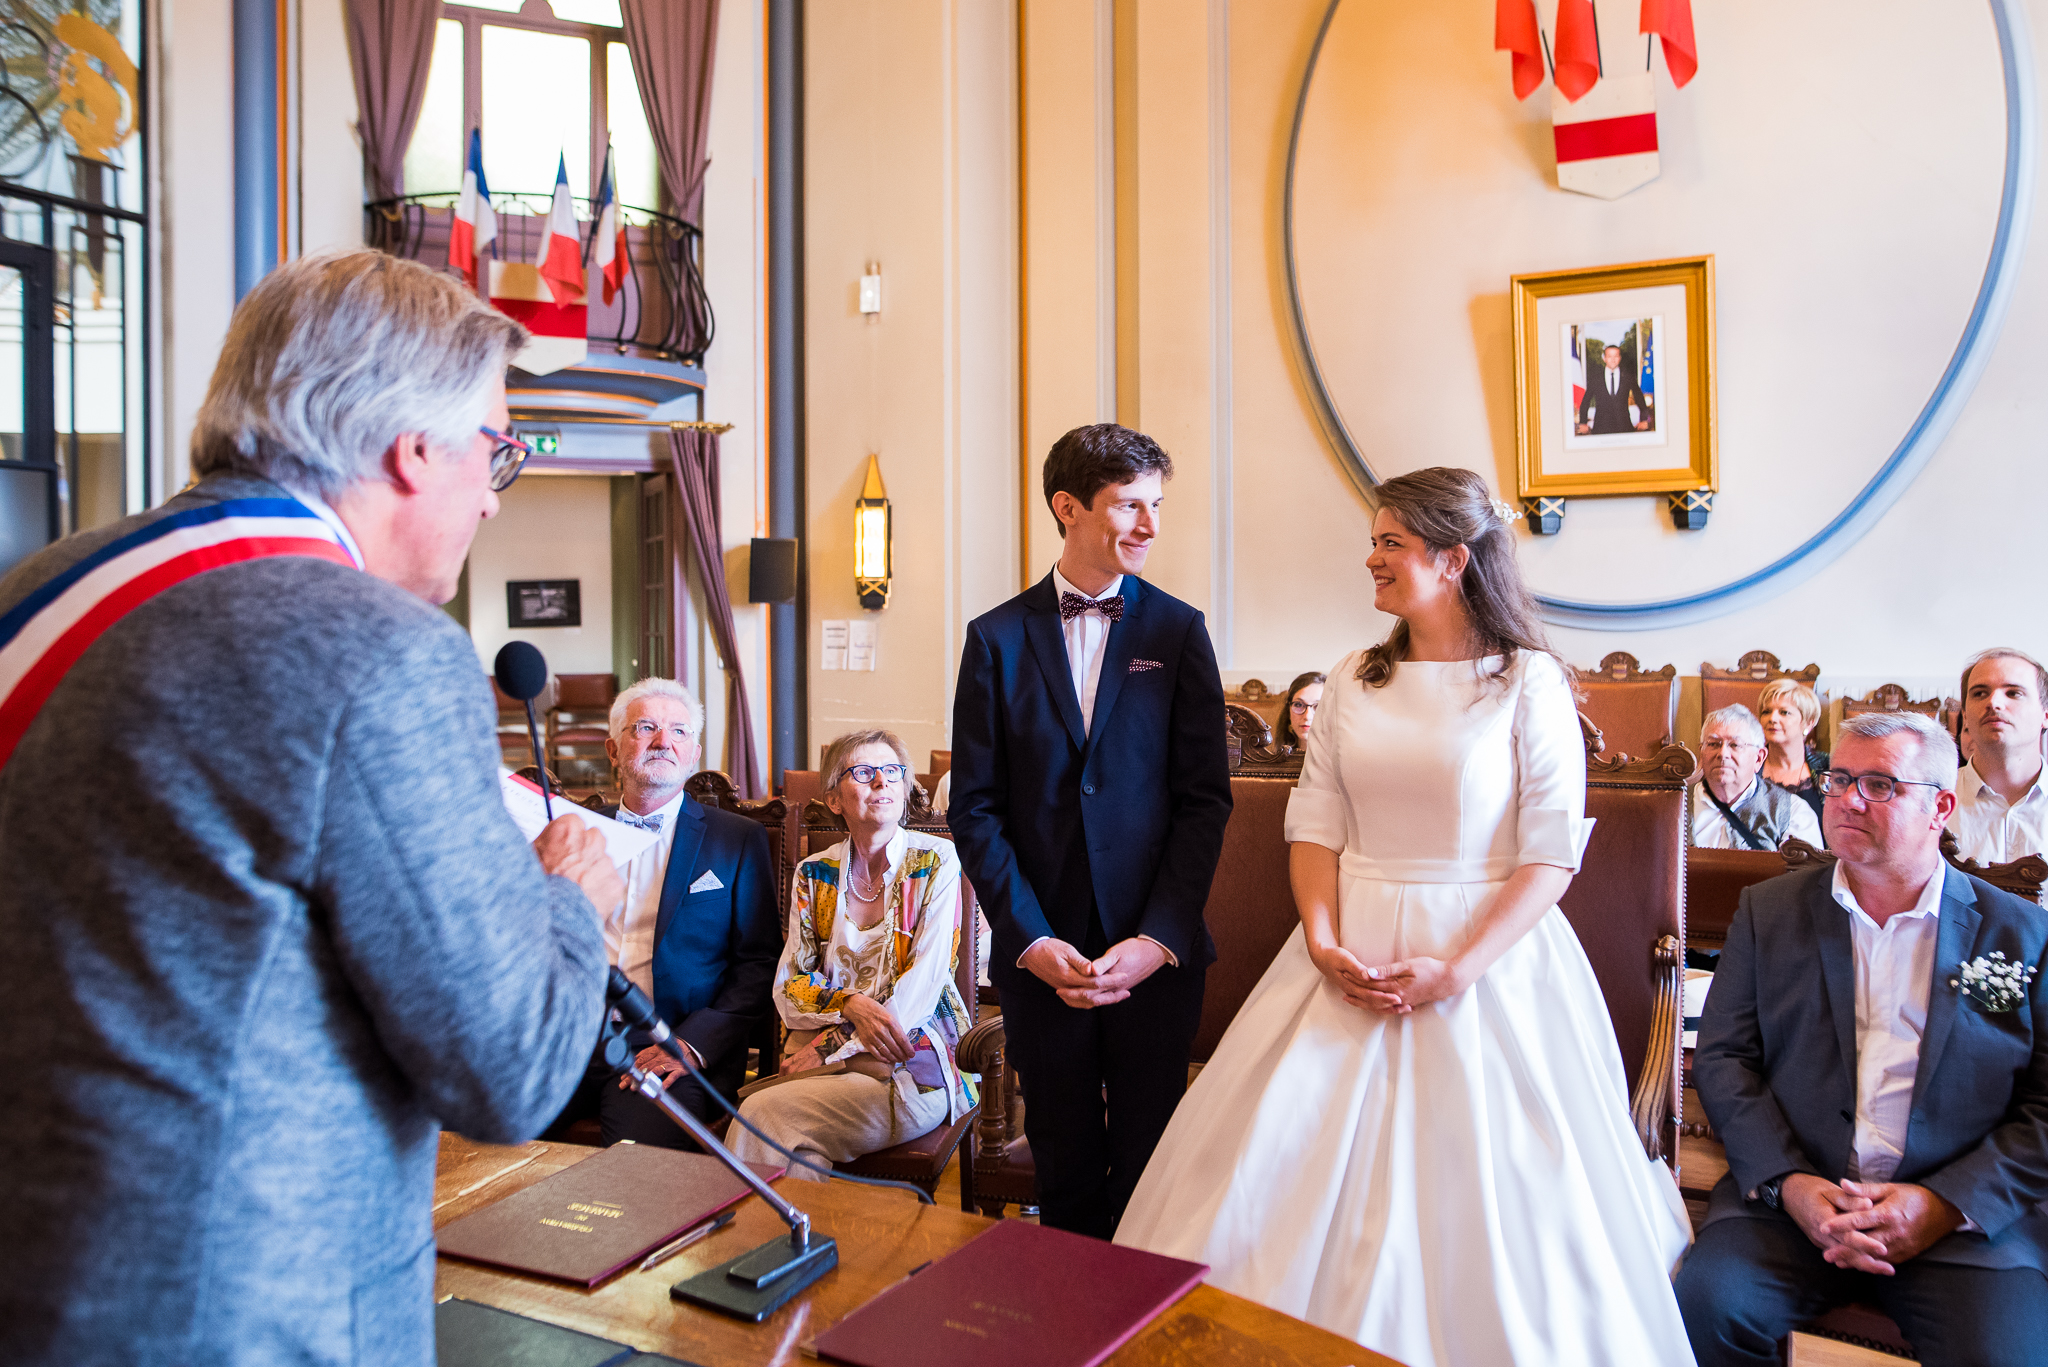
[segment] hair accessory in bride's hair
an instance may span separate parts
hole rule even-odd
[[[1504,525],[1523,518],[1525,514],[1523,510],[1516,508],[1503,500],[1495,499],[1490,502],[1492,510],[1499,521]]]

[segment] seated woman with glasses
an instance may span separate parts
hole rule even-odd
[[[773,1000],[790,1034],[780,1075],[745,1088],[741,1115],[773,1140],[822,1168],[917,1137],[975,1107],[976,1088],[955,1066],[954,1049],[972,1020],[955,984],[961,868],[951,842],[901,826],[913,780],[910,759],[900,739],[886,730],[845,734],[828,747],[821,770],[830,777],[823,801],[848,824],[848,839],[801,862],[795,870],[787,940],[774,980]],[[733,1151],[747,1161],[780,1166],[782,1156],[737,1125],[728,1140]],[[790,1175],[824,1181],[823,1174],[792,1166]]]
[[[1326,683],[1326,675],[1320,672],[1310,672],[1299,675],[1292,681],[1283,700],[1275,729],[1275,747],[1282,749],[1305,750]]]

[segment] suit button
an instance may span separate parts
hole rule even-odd
[[[1084,795],[1093,795],[1096,791],[1095,785],[1091,784],[1086,784],[1083,788]]]

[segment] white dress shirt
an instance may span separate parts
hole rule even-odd
[[[1956,785],[1957,805],[1947,824],[1957,839],[1960,856],[1983,863],[2008,862],[2029,854],[2048,853],[2048,791],[2043,791],[2048,769],[2044,771],[2017,804],[2010,804],[1981,778],[1971,764],[1965,763],[1958,772]]]
[[[1063,622],[1062,630],[1085,735],[1092,725],[1092,713],[1106,650],[1106,640],[1112,623],[1098,612],[1085,612]],[[1120,574],[1098,595],[1083,594],[1068,581],[1055,566],[1052,573],[1056,595],[1071,593],[1093,600],[1119,595],[1122,579]]]
[[[291,490],[293,497],[335,531],[358,569],[366,568],[364,559],[355,538],[330,505],[315,493]]]
[[[1843,864],[1835,864],[1831,894],[1849,915],[1854,950],[1856,1051],[1856,1094],[1854,1131],[1847,1177],[1864,1182],[1890,1182],[1903,1156],[1919,1056],[1934,975],[1944,870],[1938,863],[1912,909],[1890,916],[1882,928],[1861,908],[1849,886]]]
[[[1695,848],[1743,850],[1752,848],[1733,828],[1710,797],[1702,779],[1693,795],[1692,844]],[[1819,824],[1808,805],[1795,797],[1791,822],[1785,837],[1801,839],[1818,849],[1824,844]],[[1740,813],[1742,801],[1748,799],[1765,780],[1759,775],[1739,798],[1728,805]]]
[[[619,909],[604,920],[603,927],[609,960],[623,971],[629,980],[652,1000],[654,994],[652,964],[660,900],[677,820],[685,795],[680,789],[673,799],[647,816],[660,815],[663,819],[656,840],[633,858],[623,869],[627,893]]]

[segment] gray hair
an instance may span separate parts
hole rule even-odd
[[[1954,740],[1932,719],[1913,711],[1868,713],[1844,720],[1837,733],[1836,747],[1846,738],[1880,740],[1901,734],[1911,734],[1918,742],[1913,760],[1914,773],[1894,776],[1938,784],[1947,792],[1955,789],[1958,766]]]
[[[664,697],[681,701],[688,711],[690,731],[693,738],[701,737],[705,720],[705,707],[689,689],[672,679],[661,677],[647,677],[629,686],[618,695],[611,707],[608,720],[608,732],[615,742],[623,737],[628,711],[633,702],[646,697]]]
[[[329,498],[378,473],[381,456],[403,432],[421,433],[439,451],[468,452],[486,415],[487,389],[529,335],[521,325],[488,307],[455,279],[412,261],[366,250],[313,254],[282,265],[259,282],[237,307],[192,434],[192,465],[198,475],[236,470]]]
[[[1748,743],[1761,746],[1767,742],[1760,720],[1748,707],[1740,704],[1731,704],[1708,714],[1702,721],[1702,737],[1708,729],[1717,725],[1732,726],[1746,736]]]

